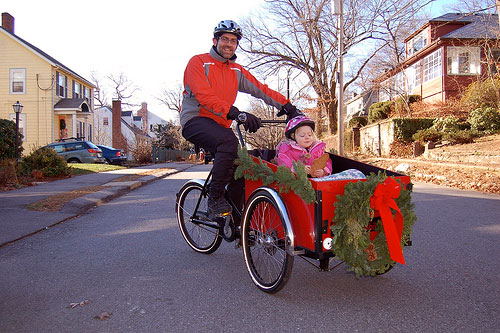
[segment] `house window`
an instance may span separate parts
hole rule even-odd
[[[500,49],[491,49],[489,53],[487,61],[488,61],[489,69],[491,74],[499,73],[500,71]]]
[[[104,126],[108,126],[109,124],[109,122],[108,117],[103,117],[103,124]]]
[[[82,85],[77,82],[73,80],[73,98],[81,98],[82,96]]]
[[[399,71],[394,77],[394,81],[393,90],[396,96],[404,93],[404,75],[403,71]]]
[[[79,121],[77,121],[76,134],[77,138],[85,138],[85,127],[83,122]]]
[[[415,88],[421,85],[421,61],[417,61],[417,62],[407,68],[405,72],[406,74],[407,93],[412,94]]]
[[[471,75],[480,74],[480,51],[479,47],[447,47],[447,73],[454,75]]]
[[[57,92],[58,96],[62,97],[66,97],[67,95],[67,77],[64,75],[57,72],[56,74],[57,88]]]
[[[26,77],[26,69],[21,69],[13,68],[9,70],[10,84],[10,94],[23,94],[25,93]]]
[[[90,88],[84,86],[83,88],[84,98],[86,98],[87,102],[88,103],[90,108],[92,108],[92,101],[90,95]]]
[[[441,48],[423,59],[423,81],[424,83],[442,75],[442,73]]]
[[[418,34],[408,42],[408,55],[410,56],[424,48],[428,43],[428,31],[429,30],[425,29]]]
[[[421,61],[416,62],[413,66],[415,69],[415,86],[417,86],[421,85]]]

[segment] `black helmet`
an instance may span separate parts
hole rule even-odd
[[[216,38],[220,36],[221,34],[226,33],[231,33],[235,35],[239,41],[243,36],[242,31],[240,27],[235,21],[231,20],[223,20],[218,23],[214,30],[214,37]]]

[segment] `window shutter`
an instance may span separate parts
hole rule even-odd
[[[67,90],[68,84],[68,80],[66,76],[64,77],[65,79],[65,83],[64,92],[64,96],[62,96],[66,98],[68,95]]]

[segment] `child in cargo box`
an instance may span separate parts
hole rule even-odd
[[[285,165],[293,171],[293,161],[300,161],[304,166],[309,176],[323,180],[360,179],[366,179],[365,175],[361,171],[354,169],[346,170],[332,175],[332,162],[327,153],[325,153],[326,144],[316,138],[314,133],[315,123],[310,119],[304,115],[300,115],[289,120],[285,129],[285,133],[286,139],[278,144],[276,148],[278,165]]]

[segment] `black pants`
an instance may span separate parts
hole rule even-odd
[[[197,117],[188,121],[183,128],[182,133],[183,137],[195,145],[200,147],[215,154],[214,165],[212,171],[212,180],[210,188],[210,195],[216,198],[222,196],[224,192],[224,187],[233,179],[234,171],[233,164],[237,157],[238,145],[238,141],[232,130],[233,129],[223,127],[210,118],[202,117]]]

